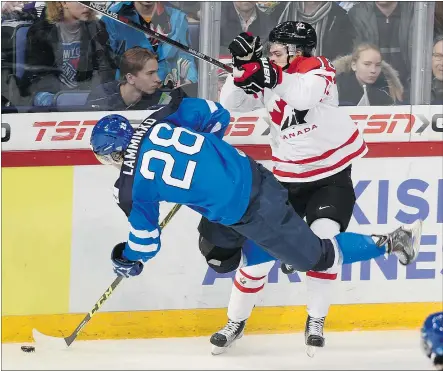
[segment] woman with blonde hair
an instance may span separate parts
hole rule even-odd
[[[353,54],[338,58],[332,62],[336,70],[336,76],[339,95],[339,106],[352,106],[361,105],[382,106],[398,104],[402,102],[404,89],[397,72],[391,65],[382,60],[382,56],[378,47],[371,44],[360,44],[354,49]]]
[[[48,92],[54,94],[62,90],[88,90],[97,85],[114,79],[116,67],[108,43],[109,38],[105,28],[96,18],[94,12],[77,2],[46,2],[45,18],[32,25],[27,34],[25,61],[25,73],[21,82],[22,94],[27,95],[40,92]],[[40,105],[37,100],[36,104]]]

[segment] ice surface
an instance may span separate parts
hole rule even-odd
[[[217,356],[210,355],[211,348],[208,337],[163,339],[83,341],[77,341],[67,350],[53,351],[36,347],[36,353],[25,353],[20,350],[21,344],[2,344],[2,369],[62,370],[105,370],[158,370],[162,369],[225,370],[265,369],[344,370],[433,370],[430,361],[425,357],[420,348],[420,338],[419,331],[401,331],[342,332],[328,333],[326,339],[326,347],[318,351],[313,359],[306,356],[303,334],[261,335],[246,335],[225,354]]]

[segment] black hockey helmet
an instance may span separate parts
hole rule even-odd
[[[294,45],[294,48],[288,48],[288,53],[291,55],[295,54],[295,49],[299,48],[308,54],[317,46],[317,37],[315,29],[308,23],[299,21],[287,21],[281,23],[271,30],[269,37],[269,42],[282,44],[287,46]]]

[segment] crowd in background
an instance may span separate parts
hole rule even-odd
[[[197,96],[198,63],[191,55],[105,16],[100,15],[76,2],[2,2],[2,108],[6,106],[48,107],[65,105],[94,106],[103,109],[137,109],[158,103],[170,89],[182,86],[191,95]],[[229,58],[228,44],[241,32],[248,31],[260,37],[265,46],[269,31],[282,21],[297,20],[308,22],[316,29],[318,39],[316,53],[330,58],[337,71],[337,82],[341,106],[370,105],[400,105],[410,103],[411,75],[412,49],[414,2],[297,2],[221,2],[220,59]],[[200,2],[147,2],[102,2],[108,9],[137,23],[147,26],[172,39],[198,50],[201,13]],[[432,60],[432,104],[443,104],[443,2],[435,2],[435,9]],[[158,73],[148,78],[144,75],[152,56],[157,57]],[[226,73],[219,73],[219,87],[221,89]],[[137,95],[128,87],[138,89]],[[155,85],[155,93],[149,90]]]

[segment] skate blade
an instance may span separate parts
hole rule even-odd
[[[234,347],[238,339],[239,340],[243,335],[242,333],[240,336],[228,345],[224,347],[220,347],[215,345],[212,345],[212,347],[211,354],[215,356],[215,355],[219,355],[225,353],[229,348]]]
[[[219,347],[215,345],[212,345],[212,347],[211,354],[215,356],[218,355],[225,353],[226,353],[229,348],[233,347],[236,342],[237,341],[233,341],[232,343],[225,347]]]
[[[306,354],[311,358],[313,358],[315,355],[318,347],[313,346],[309,346],[309,344],[306,348]]]
[[[416,260],[419,254],[420,246],[421,243],[422,227],[423,222],[420,219],[416,221],[410,226],[412,233],[412,240],[413,238],[412,245],[414,255],[409,263],[410,264]]]
[[[231,346],[224,347],[220,347],[213,345],[212,344],[211,354],[215,356],[218,355],[225,353],[229,348]]]

